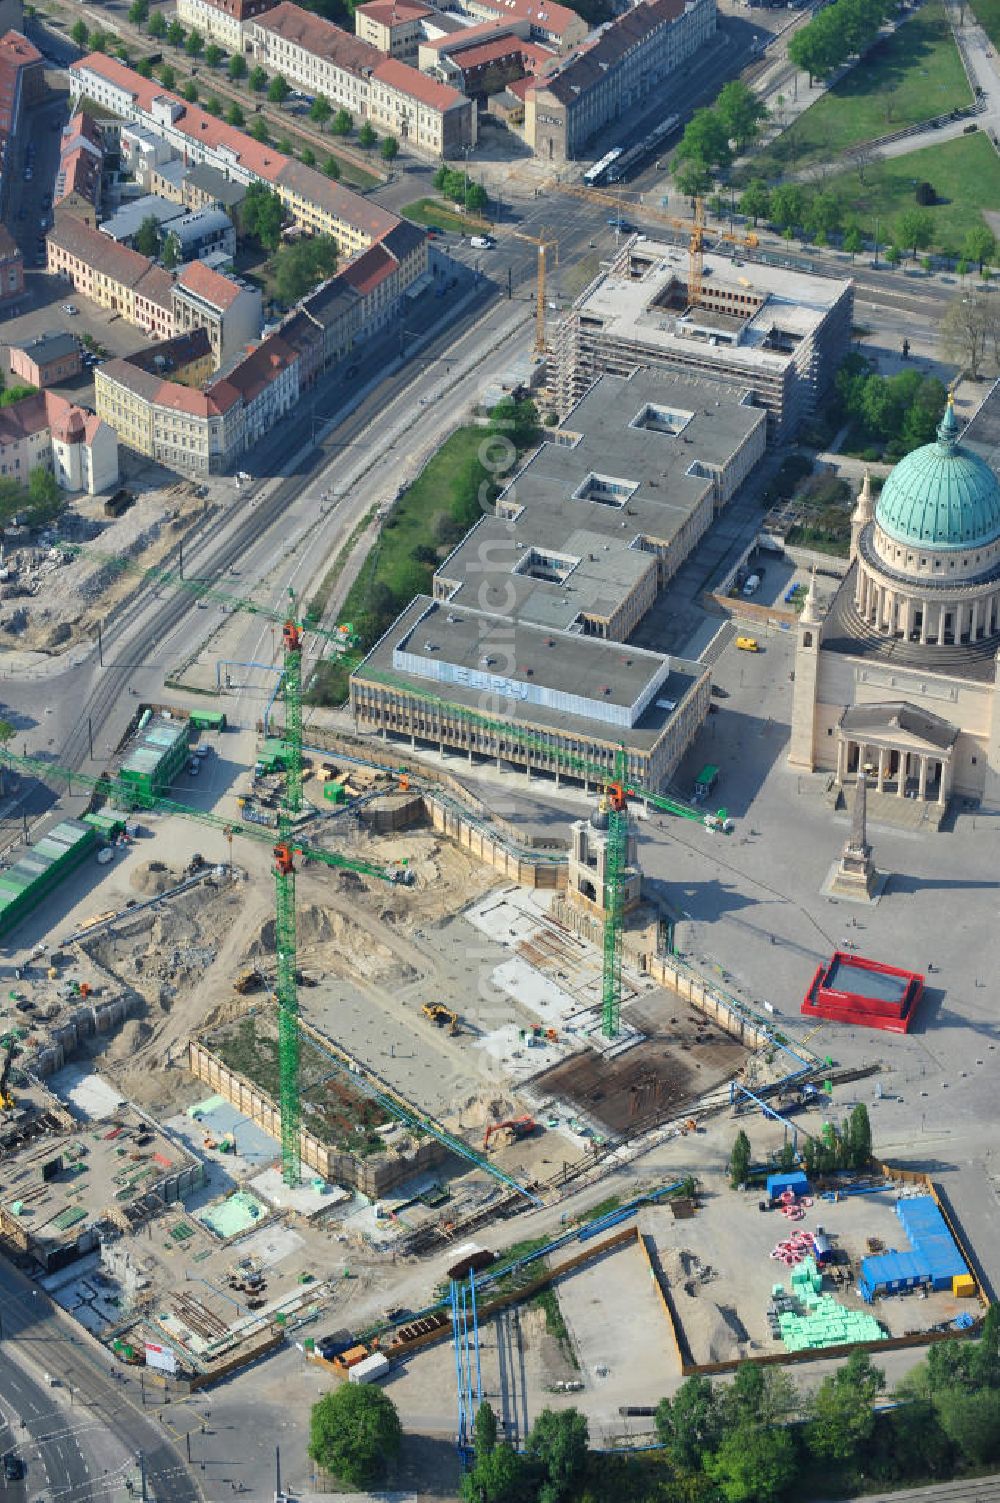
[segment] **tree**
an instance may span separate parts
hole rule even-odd
[[[30,473],[27,488],[24,509],[26,520],[31,527],[42,527],[47,525],[57,517],[63,509],[65,501],[57,481],[51,471],[40,466]]]
[[[977,381],[992,322],[992,309],[983,293],[974,289],[959,293],[951,300],[939,325],[941,343],[946,356],[967,370],[973,380]]]
[[[238,212],[239,223],[242,234],[257,241],[262,248],[273,251],[279,246],[283,216],[281,200],[278,194],[264,182],[253,182],[248,188]]]
[[[980,271],[984,271],[985,263],[994,259],[997,251],[997,242],[991,231],[983,224],[969,230],[963,243],[962,256],[965,261],[977,263]]]
[[[255,92],[263,92],[267,86],[267,76],[265,71],[262,66],[257,65],[249,72],[249,87]]]
[[[976,1466],[983,1466],[996,1459],[1000,1452],[1000,1390],[985,1389],[970,1393],[951,1388],[936,1396],[935,1405],[942,1428],[965,1460]]]
[[[167,23],[164,14],[160,11],[155,11],[150,18],[148,26],[148,33],[150,37],[157,39],[162,39],[166,36],[167,28]]]
[[[212,95],[205,103],[205,107],[206,111],[216,117],[221,116],[223,109],[223,105],[221,100],[217,95]]]
[[[294,153],[293,143],[288,135],[284,134],[278,138],[277,144],[277,150],[284,155],[291,157]]]
[[[735,1140],[729,1163],[730,1181],[733,1188],[738,1188],[746,1184],[751,1160],[751,1145],[748,1137],[744,1130],[740,1129]]]
[[[169,44],[175,48],[179,48],[183,45],[185,38],[185,29],[176,18],[169,23],[166,33],[166,39]]]
[[[271,81],[267,93],[268,101],[279,106],[284,103],[290,92],[290,87],[284,77],[279,73]]]
[[[315,97],[309,111],[309,119],[319,127],[321,132],[324,125],[331,119],[332,109],[326,97],[320,94]]]
[[[185,51],[189,57],[196,58],[201,54],[204,46],[204,39],[200,32],[196,29],[192,29],[187,36],[185,44]]]
[[[339,180],[341,174],[339,164],[336,158],[331,155],[324,160],[322,168],[323,172],[334,181]]]
[[[793,229],[803,221],[805,205],[805,197],[802,188],[792,182],[777,185],[771,192],[770,219],[780,230]]]
[[[758,135],[760,122],[768,115],[765,105],[742,80],[732,80],[723,87],[715,102],[715,110],[723,122],[730,140],[735,142],[738,150],[742,149]]]
[[[796,1473],[795,1445],[789,1430],[782,1425],[770,1430],[761,1425],[745,1422],[726,1431],[714,1452],[705,1456],[703,1466],[708,1475],[715,1483],[728,1503],[767,1503],[781,1497],[792,1482]]]
[[[249,132],[252,137],[260,143],[265,144],[269,141],[270,137],[268,125],[264,116],[256,113],[249,128]]]
[[[480,1404],[477,1410],[474,1423],[474,1448],[477,1461],[491,1454],[497,1445],[498,1428],[496,1417],[490,1404],[484,1400]]]
[[[133,0],[128,11],[128,19],[130,23],[141,31],[143,26],[149,17],[149,0]]]
[[[303,164],[313,168],[316,163],[316,157],[314,151],[308,146],[304,146],[300,154],[300,158]]]
[[[885,1387],[885,1374],[873,1365],[868,1353],[855,1348],[842,1367],[821,1382],[812,1400],[811,1419],[807,1432],[807,1442],[812,1454],[824,1460],[845,1461],[855,1454],[862,1454],[875,1429],[874,1400]]]
[[[181,262],[181,248],[176,234],[168,232],[165,238],[161,258],[163,266],[168,270],[172,270]]]
[[[806,226],[811,234],[816,238],[822,237],[826,239],[839,229],[841,221],[841,206],[839,200],[834,193],[822,192],[813,195],[806,207]]]
[[[896,233],[900,243],[912,249],[912,257],[916,257],[917,252],[930,244],[933,236],[933,218],[925,208],[915,207],[902,212],[896,223]]]
[[[147,56],[138,60],[135,66],[136,72],[142,77],[146,79],[152,79],[153,75],[153,68],[151,60]]]
[[[228,106],[226,110],[226,119],[227,123],[234,127],[241,128],[245,125],[245,115],[243,109],[237,102],[233,101]]]
[[[897,265],[901,258],[901,254],[898,248],[895,244],[890,244],[886,249],[884,253],[884,260],[891,266]]]
[[[855,224],[848,227],[844,234],[842,242],[843,249],[850,254],[853,262],[854,258],[863,248],[863,240],[859,227]]]
[[[189,80],[183,85],[182,94],[185,100],[190,103],[196,103],[198,99],[198,90],[196,85],[193,80]]]
[[[285,305],[291,306],[299,301],[318,284],[334,274],[337,265],[338,249],[336,241],[330,236],[321,235],[301,239],[279,249],[273,257],[273,270],[275,290],[278,297]]]
[[[374,145],[377,139],[376,133],[369,120],[365,119],[362,123],[358,133],[358,144],[363,148],[367,149]]]
[[[347,136],[353,131],[353,119],[349,111],[342,107],[334,115],[331,127],[333,134],[340,136]]]
[[[702,1463],[702,1457],[714,1450],[723,1432],[723,1419],[718,1394],[709,1377],[695,1376],[684,1380],[672,1401],[664,1397],[656,1408],[655,1421],[657,1435],[672,1465],[679,1473],[695,1472]]]
[[[700,109],[695,111],[677,148],[674,160],[687,161],[697,161],[708,167],[718,168],[728,165],[731,159],[728,129],[719,112],[711,109]]]
[[[797,1407],[797,1398],[791,1378],[779,1368],[764,1368],[751,1361],[743,1361],[737,1369],[732,1383],[724,1393],[722,1403],[727,1428],[747,1424],[774,1426],[786,1420],[790,1412]]]
[[[83,51],[88,41],[88,29],[85,23],[82,19],[78,19],[73,25],[70,31],[71,38],[77,47]]]
[[[402,1436],[399,1418],[391,1398],[378,1386],[346,1383],[322,1397],[312,1408],[308,1454],[322,1468],[354,1487],[368,1486],[398,1453]]]
[[[237,82],[246,77],[247,73],[247,64],[245,59],[242,55],[237,53],[232,55],[229,60],[228,67],[228,75],[231,81]]]
[[[858,1102],[852,1110],[849,1120],[848,1133],[851,1154],[852,1166],[859,1169],[867,1167],[871,1157],[872,1141],[871,1127],[866,1105]]]
[[[399,151],[399,144],[396,138],[390,135],[383,138],[381,142],[380,153],[383,159],[388,162],[392,162],[398,155]]]
[[[881,159],[878,151],[867,143],[861,143],[849,151],[848,156],[857,173],[859,183],[863,186],[867,184],[869,168]]]
[[[159,223],[155,216],[150,215],[143,218],[134,240],[134,247],[140,254],[152,258],[157,255],[159,248]]]
[[[90,49],[94,52],[103,53],[107,51],[108,43],[109,39],[106,33],[99,29],[95,29],[90,32],[88,42]]]
[[[707,164],[695,157],[677,164],[674,170],[674,178],[679,191],[685,196],[693,199],[704,194],[710,186],[713,178],[712,170]]]
[[[509,1445],[501,1444],[481,1459],[477,1458],[473,1467],[462,1477],[461,1494],[466,1503],[526,1503],[526,1465]]]
[[[765,182],[758,178],[750,181],[742,195],[739,204],[740,213],[751,218],[755,228],[759,218],[764,217],[770,212],[770,194]]]
[[[205,49],[205,63],[213,70],[217,69],[220,65],[224,56],[222,49],[215,42],[209,42]]]
[[[164,63],[159,70],[159,80],[165,89],[173,90],[176,82],[176,74],[174,69],[171,65]]]
[[[527,1438],[526,1454],[544,1469],[547,1485],[545,1491],[546,1503],[559,1503],[570,1496],[575,1481],[580,1477],[586,1464],[589,1433],[587,1418],[573,1408],[556,1412],[545,1407],[539,1414]]]

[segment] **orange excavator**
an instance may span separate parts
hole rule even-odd
[[[488,1125],[484,1139],[484,1150],[489,1148],[491,1138],[496,1134],[502,1132],[509,1132],[512,1142],[533,1134],[537,1129],[537,1123],[529,1114],[519,1117]]]

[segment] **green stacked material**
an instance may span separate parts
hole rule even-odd
[[[86,1217],[87,1211],[80,1207],[69,1207],[58,1214],[54,1219],[55,1226],[61,1231],[65,1231]]]
[[[805,1313],[781,1312],[778,1317],[782,1340],[789,1351],[824,1348],[838,1345],[880,1341],[885,1335],[877,1320],[867,1312],[850,1310],[840,1304],[831,1296],[810,1292]]]
[[[814,1258],[809,1256],[793,1268],[791,1276],[792,1294],[806,1299],[809,1295],[819,1295],[822,1290],[822,1276],[819,1271]]]

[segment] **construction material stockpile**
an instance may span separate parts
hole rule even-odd
[[[787,1349],[795,1351],[883,1340],[885,1335],[877,1320],[866,1312],[850,1310],[822,1291],[822,1277],[814,1258],[810,1254],[792,1269],[790,1293],[780,1283],[773,1286],[769,1315]]]

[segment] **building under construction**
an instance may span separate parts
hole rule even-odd
[[[555,360],[554,387],[559,412],[566,413],[602,372],[626,374],[640,366],[685,373],[749,388],[756,403],[767,409],[773,438],[787,440],[816,409],[817,401],[848,351],[853,315],[853,281],[836,281],[780,266],[741,264],[721,255],[705,254],[702,263],[700,291],[695,299],[690,293],[691,261],[687,247],[634,235],[623,245],[609,268],[591,283],[557,325],[553,338]]]

